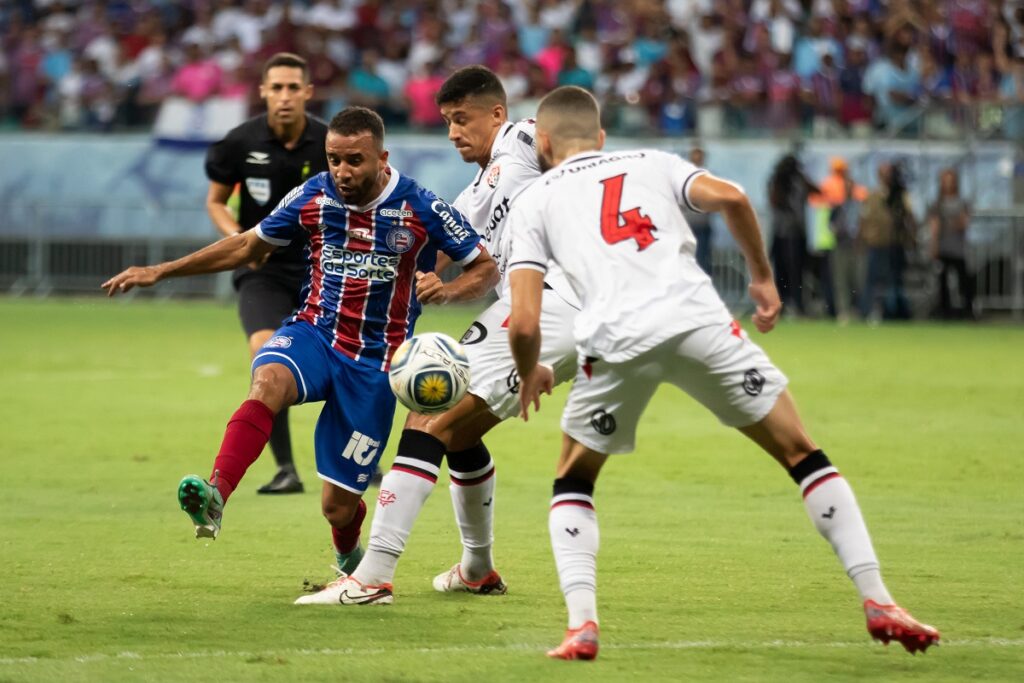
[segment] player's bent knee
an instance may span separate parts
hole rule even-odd
[[[358,497],[354,502],[350,503],[347,501],[342,502],[330,501],[324,501],[322,505],[322,513],[324,517],[331,526],[337,528],[343,528],[351,522],[358,506]]]
[[[276,412],[295,403],[298,397],[297,386],[294,377],[289,369],[282,364],[272,363],[257,367],[253,373],[249,395],[250,399],[257,400],[262,402]]]
[[[487,416],[493,417],[484,401],[468,393],[460,402],[444,413],[428,415],[410,412],[406,420],[405,428],[423,432],[439,440],[450,450],[462,450],[477,444],[488,429],[499,421],[496,417],[492,421],[486,420]]]

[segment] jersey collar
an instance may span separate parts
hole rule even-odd
[[[601,156],[602,152],[598,150],[587,150],[589,151],[580,152],[569,157],[563,160],[560,165],[565,165],[594,158]]]
[[[389,165],[390,178],[387,184],[381,193],[374,199],[362,206],[356,206],[345,204],[346,208],[353,212],[364,213],[371,211],[388,200],[393,193],[399,181],[400,175],[398,171]]]

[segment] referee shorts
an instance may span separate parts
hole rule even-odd
[[[276,330],[293,314],[300,304],[301,281],[291,281],[287,278],[258,271],[243,274],[235,280],[235,284],[238,294],[238,311],[242,327],[247,337],[261,330]]]

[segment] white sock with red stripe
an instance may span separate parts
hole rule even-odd
[[[363,584],[377,585],[392,582],[398,562],[416,519],[435,485],[445,448],[439,440],[423,432],[408,429],[403,432],[391,470],[383,477],[364,557],[352,576]]]
[[[450,493],[463,548],[460,570],[464,579],[473,582],[483,580],[494,568],[492,553],[494,496],[496,481],[494,463],[485,445],[481,443],[467,450],[448,453],[446,457],[451,478]]]
[[[790,470],[790,474],[800,487],[808,515],[819,532],[832,546],[835,553],[859,592],[863,600],[871,599],[880,604],[892,604],[892,599],[882,580],[878,561],[859,507],[850,486],[821,450],[810,454]]]
[[[572,478],[561,478],[554,481],[554,493],[549,514],[549,531],[557,569],[568,612],[568,628],[576,629],[588,621],[597,622],[596,594],[596,559],[599,546],[599,528],[592,497],[593,483],[584,480]]]

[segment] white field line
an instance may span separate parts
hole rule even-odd
[[[86,664],[96,662],[125,660],[130,661],[185,660],[197,659],[290,657],[410,654],[452,654],[529,651],[542,652],[552,644],[509,643],[500,645],[479,645],[397,648],[295,648],[260,651],[186,651],[146,654],[126,651],[114,654],[98,653],[65,658],[42,658],[36,657],[0,658],[0,665],[6,666],[33,664]],[[779,640],[754,642],[710,641],[664,641],[613,643],[602,644],[602,650],[706,650],[731,648],[740,650],[801,649],[863,649],[880,646],[870,641],[846,641],[821,643]],[[993,638],[942,640],[940,650],[983,647],[988,648],[1024,648],[1024,639]],[[893,643],[888,647],[899,648],[899,644]]]

